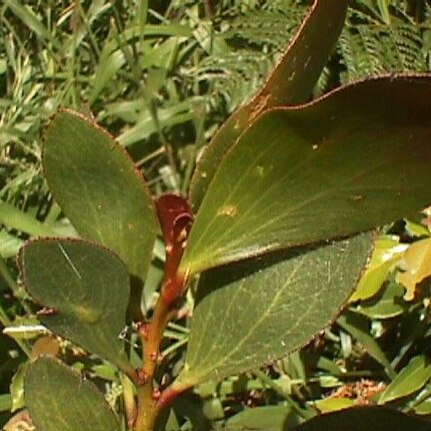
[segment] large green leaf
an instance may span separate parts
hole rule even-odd
[[[44,172],[53,195],[76,229],[83,237],[97,241],[115,251],[126,263],[131,273],[144,280],[150,261],[155,238],[157,225],[152,201],[142,177],[135,169],[133,163],[124,150],[103,130],[86,118],[70,111],[61,111],[54,118],[46,134],[43,153]]]
[[[380,431],[404,431],[408,430],[423,431],[429,431],[431,428],[430,423],[405,414],[399,411],[381,407],[355,407],[336,412],[320,415],[313,418],[295,429],[295,431],[361,431],[365,430]]]
[[[404,77],[381,77],[347,86],[307,105],[273,110],[265,113],[247,130],[223,159],[209,187],[192,227],[180,270],[192,274],[219,265],[261,254],[267,251],[365,231],[400,218],[431,203],[431,123],[428,118],[431,107],[431,77]]]
[[[219,380],[229,375],[242,372],[272,361],[302,346],[331,321],[351,292],[357,281],[371,248],[371,234],[363,234],[354,238],[312,248],[296,250],[252,260],[214,269],[203,274],[199,282],[197,304],[194,310],[185,365],[174,386],[185,388],[211,379]]]
[[[29,366],[25,380],[25,399],[32,421],[38,431],[116,431],[121,429],[114,414],[105,400],[103,395],[94,384],[83,378],[56,359],[42,356]]]
[[[125,319],[130,290],[129,274],[123,262],[110,251],[99,246],[79,240],[57,239],[43,239],[29,242],[21,249],[20,260],[25,287],[34,299],[49,309],[53,309],[53,313],[40,316],[42,323],[52,331],[74,342],[90,352],[94,353],[116,364],[128,373],[133,373],[133,369],[126,358],[119,335],[126,323]]]
[[[227,150],[234,144],[242,132],[247,128],[257,115],[267,109],[283,105],[291,105],[305,102],[310,98],[314,86],[317,81],[342,29],[348,5],[348,0],[316,0],[295,37],[289,45],[259,93],[246,105],[235,112],[221,127],[204,153],[198,165],[192,180],[190,191],[190,196],[194,209],[198,208],[219,164]]]

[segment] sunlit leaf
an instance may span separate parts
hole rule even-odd
[[[403,368],[381,395],[379,399],[379,404],[383,404],[406,396],[420,390],[427,382],[431,377],[431,361],[424,355],[413,357],[408,365]]]
[[[401,260],[400,265],[404,272],[398,275],[398,281],[406,287],[405,300],[413,300],[415,295],[416,285],[426,278],[431,276],[431,238],[428,238],[412,243],[404,253]]]
[[[365,272],[360,281],[357,288],[349,300],[349,302],[354,302],[358,300],[365,300],[371,298],[379,292],[387,276],[389,271],[401,257],[403,252],[408,248],[408,244],[399,244],[399,238],[395,236],[387,237],[382,236],[377,239],[375,243],[375,247],[370,261]]]
[[[345,19],[348,4],[348,0],[326,0],[324,1],[315,1],[309,13],[303,22],[298,32],[280,59],[275,68],[258,94],[246,105],[235,112],[221,127],[204,153],[198,165],[191,184],[190,197],[195,210],[198,208],[223,156],[236,141],[240,135],[260,113],[267,109],[283,105],[291,105],[306,102],[310,98],[312,91],[339,36]]]
[[[180,268],[181,272],[193,274],[212,267],[247,258],[273,250],[351,234],[393,221],[422,208],[431,202],[431,125],[428,114],[431,110],[431,77],[381,77],[344,87],[319,100],[305,106],[274,110],[263,114],[242,136],[234,147],[227,153],[219,166],[196,216]]]

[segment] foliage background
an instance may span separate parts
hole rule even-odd
[[[35,305],[30,303],[21,289],[14,258],[22,242],[30,236],[50,233],[74,235],[73,230],[52,201],[42,175],[40,145],[44,128],[54,112],[65,106],[94,115],[128,150],[148,180],[155,195],[168,190],[186,192],[196,159],[221,122],[257,89],[303,18],[310,2],[291,0],[148,1],[128,0],[104,1],[5,0],[0,7],[0,271],[0,314],[3,327],[15,322],[32,322]],[[249,406],[282,406],[287,401],[307,406],[323,401],[321,410],[337,408],[337,403],[365,403],[407,367],[413,357],[429,353],[430,336],[427,282],[410,302],[403,299],[404,289],[391,273],[384,289],[362,305],[351,304],[338,321],[311,345],[267,369],[248,375],[234,377],[218,385],[196,388],[201,401],[183,398],[182,410],[194,425],[227,418]],[[338,44],[315,89],[316,96],[344,83],[385,72],[430,71],[431,7],[422,0],[354,0],[351,4],[347,22]],[[11,380],[31,348],[32,340],[20,339],[18,345],[10,337],[0,334],[0,409],[3,423],[9,416],[9,409],[21,406],[20,373],[11,388]],[[391,401],[402,410],[431,414],[429,367],[424,365],[419,384],[412,384]],[[406,243],[430,236],[428,228],[414,218],[386,228],[385,234],[394,234]],[[182,327],[172,328],[171,352],[175,370],[181,363],[187,330]],[[160,262],[155,260],[146,296],[149,308],[160,277]],[[108,391],[114,401],[118,383],[114,377]],[[92,367],[94,374],[100,377],[101,370]]]

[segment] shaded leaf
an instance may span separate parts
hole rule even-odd
[[[407,300],[414,300],[416,285],[431,275],[431,238],[428,238],[412,243],[404,253],[401,260],[400,265],[404,272],[398,275],[398,281],[406,287],[406,292],[404,298]]]
[[[384,237],[382,236],[376,240],[372,256],[366,270],[359,283],[357,288],[349,300],[350,303],[359,300],[365,300],[371,298],[379,292],[390,270],[400,258],[408,245],[399,243],[399,238],[395,236]]]
[[[70,111],[60,111],[54,118],[46,134],[43,153],[44,173],[54,197],[77,230],[83,237],[97,241],[115,251],[126,263],[132,274],[144,279],[151,259],[156,234],[157,224],[152,201],[142,176],[135,169],[133,163],[126,153],[111,136],[88,119]]]
[[[336,412],[320,415],[313,418],[296,428],[295,431],[321,431],[325,430],[338,431],[362,431],[366,429],[374,431],[405,431],[410,429],[417,431],[429,431],[430,427],[429,423],[395,410],[382,407],[376,407],[355,407]]]
[[[421,389],[431,377],[431,364],[428,358],[424,354],[411,359],[408,365],[401,370],[381,395],[378,402],[382,404],[404,397]]]
[[[119,339],[119,335],[126,323],[125,319],[130,290],[129,274],[123,262],[110,251],[99,246],[79,240],[57,239],[43,239],[29,242],[21,249],[20,260],[25,287],[34,299],[46,307],[53,310],[53,314],[40,316],[41,322],[53,332],[74,342],[90,352],[94,353],[116,364],[126,372],[130,373],[134,372],[124,353],[122,343]]]
[[[392,378],[395,377],[395,372],[388,359],[374,338],[370,335],[368,327],[368,321],[363,316],[350,312],[346,312],[339,316],[337,323],[340,327],[360,342],[368,353],[371,356],[382,365],[384,366],[388,376]]]
[[[428,114],[431,109],[431,78],[421,77],[381,77],[344,87],[308,105],[265,112],[243,135],[223,159],[210,185],[193,224],[180,268],[181,272],[193,274],[215,266],[261,254],[276,249],[347,235],[366,230],[398,219],[413,211],[419,210],[431,201],[431,127]]]
[[[311,249],[299,249],[282,255],[277,254],[208,271],[201,276],[189,337],[189,344],[185,366],[174,385],[183,388],[213,379],[220,380],[231,374],[236,374],[275,360],[304,345],[320,330],[331,321],[354,287],[371,248],[371,235],[365,234],[354,238]]]
[[[324,1],[315,1],[294,39],[290,43],[263,87],[255,97],[246,105],[238,110],[223,124],[202,156],[192,180],[190,191],[190,198],[195,210],[199,207],[201,202],[222,158],[229,149],[257,115],[267,109],[283,105],[291,105],[306,102],[310,97],[314,87],[340,34],[346,15],[348,0],[326,0]]]
[[[36,428],[42,431],[116,431],[120,429],[117,419],[105,400],[103,395],[92,382],[84,379],[61,362],[53,358],[41,357],[29,366],[25,380],[25,397],[30,416]]]

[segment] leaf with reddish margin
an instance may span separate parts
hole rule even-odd
[[[44,173],[53,196],[81,236],[99,242],[117,253],[127,265],[130,273],[140,279],[144,280],[152,257],[152,253],[158,227],[153,202],[142,175],[135,168],[133,162],[124,149],[106,132],[89,119],[77,113],[67,110],[63,110],[56,114],[47,130],[43,150],[43,163]]]
[[[241,134],[264,110],[285,105],[292,105],[306,102],[311,96],[313,89],[342,30],[348,6],[348,0],[315,0],[313,5],[294,38],[289,45],[259,93],[246,105],[237,110],[220,128],[203,154],[197,166],[191,182],[189,195],[195,212],[200,205],[208,187],[214,176],[220,162],[229,149],[236,141]]]
[[[431,201],[431,124],[429,116],[431,109],[431,75],[418,76],[380,77],[346,86],[304,106],[274,109],[261,115],[223,158],[196,215],[179,270],[185,274],[194,274],[216,266],[262,254],[270,251],[366,231],[401,218],[428,205]]]
[[[118,338],[126,323],[126,313],[130,290],[130,278],[126,266],[113,252],[99,245],[76,239],[64,239],[43,239],[27,242],[20,252],[19,259],[24,285],[29,294],[40,304],[49,308],[52,312],[39,316],[41,322],[54,333],[72,341],[88,351],[112,362],[130,376],[133,376],[135,371],[124,353],[124,343]]]

